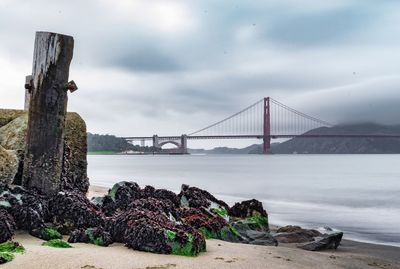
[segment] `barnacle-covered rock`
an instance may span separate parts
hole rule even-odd
[[[100,246],[105,246],[105,247],[113,243],[110,233],[106,232],[104,228],[100,227],[95,227],[97,228],[79,229],[78,229],[72,232],[68,240],[69,243],[79,243],[77,242],[85,243],[89,243],[94,244]]]
[[[0,244],[9,240],[13,237],[15,229],[16,229],[16,225],[13,218],[5,209],[0,207]]]
[[[104,225],[104,214],[100,211],[98,207],[94,205],[80,192],[58,192],[50,201],[50,212],[53,218],[53,222],[57,224],[66,225],[70,226],[71,230],[79,228],[99,227]]]

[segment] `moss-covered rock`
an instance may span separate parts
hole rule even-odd
[[[17,156],[14,151],[9,151],[0,146],[0,184],[10,184],[13,180],[18,170],[18,160]]]
[[[62,176],[62,190],[78,190],[85,193],[88,191],[89,185],[89,180],[87,176],[87,137],[86,122],[80,117],[79,113],[69,112],[66,117],[65,139],[64,146],[64,158]]]
[[[83,119],[77,113],[69,112],[66,117],[63,167],[62,172],[62,190],[78,190],[85,193],[87,192],[89,185],[87,174],[87,140],[86,125]],[[20,170],[23,166],[23,161],[26,142],[26,137],[28,122],[27,112],[20,110],[16,110],[0,109],[0,145],[9,150],[15,150],[18,158],[18,166]],[[18,171],[13,179],[15,184],[21,184],[22,171]],[[3,175],[0,169],[0,177]]]
[[[69,243],[64,241],[60,239],[51,239],[53,240],[46,241],[42,243],[43,246],[47,246],[57,248],[72,248],[72,247]]]
[[[26,114],[26,111],[22,110],[8,109],[0,109],[0,128],[18,117],[23,115]]]

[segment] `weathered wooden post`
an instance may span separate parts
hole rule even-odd
[[[67,89],[76,90],[76,85],[72,82],[68,83],[69,68],[73,55],[74,42],[73,37],[55,33],[43,32],[37,32],[35,41],[32,74],[30,87],[29,115],[26,150],[23,171],[23,185],[28,188],[35,188],[45,194],[54,194],[60,190],[62,168],[64,147],[64,132],[67,104]]]

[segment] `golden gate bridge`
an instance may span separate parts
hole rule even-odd
[[[187,154],[187,140],[214,139],[263,139],[263,150],[264,154],[269,153],[271,148],[271,139],[276,139],[281,138],[285,139],[297,137],[312,138],[324,137],[363,138],[400,138],[400,134],[357,134],[353,133],[343,134],[321,134],[309,133],[310,130],[323,127],[330,127],[335,126],[328,122],[301,112],[283,104],[276,100],[270,97],[266,97],[230,116],[191,133],[178,136],[160,136],[156,135],[150,136],[121,137],[129,142],[138,141],[144,141],[149,140],[153,142],[153,147],[161,149],[165,144],[172,144],[177,147],[172,153],[183,154]]]

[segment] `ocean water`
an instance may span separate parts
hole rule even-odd
[[[110,187],[115,183],[124,180],[136,181],[141,186],[150,185],[179,192],[182,183],[206,189],[219,198],[231,204],[238,201],[254,198],[262,201],[269,215],[270,223],[280,225],[294,224],[312,228],[328,226],[345,232],[345,238],[361,241],[400,246],[400,155],[233,155],[179,155],[175,156],[155,155],[136,156],[130,155],[89,155],[88,159],[89,167],[88,171],[91,184]]]

